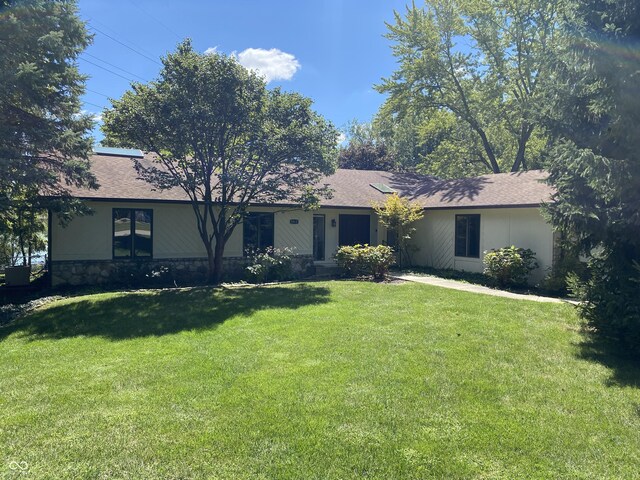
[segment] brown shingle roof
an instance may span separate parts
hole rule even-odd
[[[397,191],[400,196],[405,197],[427,208],[466,208],[520,206],[534,206],[551,199],[553,189],[541,181],[546,177],[546,172],[538,170],[523,172],[498,174],[452,180],[442,180],[429,176],[409,173],[339,169],[320,183],[330,185],[334,196],[321,202],[323,207],[370,207],[372,203],[384,201],[388,196],[370,185],[379,182]],[[99,190],[72,189],[72,194],[77,197],[91,199],[171,201],[189,201],[182,189],[157,190],[144,181],[139,180],[130,157],[106,155],[92,155],[92,169],[100,185]]]

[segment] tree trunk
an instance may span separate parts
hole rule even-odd
[[[219,284],[222,278],[223,270],[223,259],[225,243],[217,239],[216,238],[216,243],[210,253],[208,250],[209,262],[208,279],[209,283],[215,284]]]
[[[522,127],[521,135],[518,141],[518,149],[514,163],[511,168],[511,172],[518,172],[522,167],[524,170],[525,160],[525,156],[527,143],[531,135],[532,131],[531,127]]]

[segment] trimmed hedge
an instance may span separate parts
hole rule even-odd
[[[390,267],[395,261],[395,256],[392,248],[385,245],[372,246],[359,244],[352,246],[344,246],[339,248],[335,256],[338,266],[342,269],[344,276],[350,277],[362,275],[371,275],[375,279],[384,279]]]
[[[535,257],[536,253],[529,249],[518,248],[513,246],[494,249],[484,253],[484,274],[496,281],[500,286],[515,285],[521,285],[526,283],[531,272],[538,267]]]

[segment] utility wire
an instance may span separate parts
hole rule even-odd
[[[130,46],[110,35],[96,28],[96,27],[89,23],[89,27],[99,33],[107,37],[125,47],[143,57],[160,66],[162,66],[160,63],[151,57],[146,55],[138,50]]]
[[[107,95],[102,93],[85,87],[85,89],[88,93],[89,92],[102,96],[106,98],[111,98],[111,97]]]
[[[132,0],[128,1],[133,5],[145,15],[153,20],[169,32],[175,36],[179,41],[183,38],[173,30],[171,28],[156,17],[146,10],[144,9],[136,2]]]
[[[108,65],[121,71],[127,74],[137,78],[145,82],[147,81],[146,79],[134,73],[128,71],[109,62],[95,56],[87,52],[83,52],[82,55],[86,55],[96,60]]]
[[[131,79],[109,69],[91,61],[85,58],[80,57],[82,60],[95,66],[113,74],[126,80],[130,82],[135,82],[135,80]]]
[[[85,104],[93,106],[98,108],[103,109],[106,107],[99,105],[98,105],[94,103],[82,100],[82,103]]]
[[[121,41],[133,47],[138,50],[142,53],[152,58],[156,58],[156,54],[142,47],[140,44],[136,43],[129,38],[124,37],[121,33],[115,30],[104,23],[94,18],[95,19],[87,19],[86,21],[87,25],[91,26],[90,23],[97,24],[101,28],[117,38]]]

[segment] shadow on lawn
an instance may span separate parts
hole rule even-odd
[[[292,287],[265,287],[230,289],[196,288],[188,290],[171,290],[143,291],[119,295],[102,300],[95,299],[80,300],[74,303],[51,307],[24,317],[12,324],[0,329],[0,341],[14,333],[34,339],[60,339],[81,336],[99,336],[114,340],[171,334],[186,330],[212,328],[236,315],[247,315],[260,310],[278,308],[295,309],[307,305],[329,302],[329,289],[308,284],[300,284]]]
[[[586,338],[579,345],[578,358],[593,362],[596,362],[610,369],[611,375],[606,382],[606,386],[616,386],[640,388],[640,360],[630,352],[625,351],[620,342],[616,342],[614,339],[602,336],[592,332],[587,334]]]

